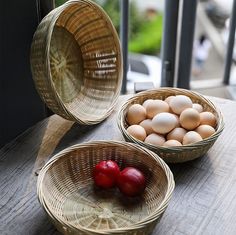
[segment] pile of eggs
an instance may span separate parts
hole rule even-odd
[[[158,146],[170,147],[186,145],[195,143],[209,137],[215,133],[216,122],[216,118],[214,114],[208,111],[204,111],[202,105],[195,103],[188,97],[184,95],[168,96],[164,101],[157,99],[148,99],[143,102],[143,104],[132,104],[127,111],[126,119],[129,125],[127,132],[135,138],[146,143]]]

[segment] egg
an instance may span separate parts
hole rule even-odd
[[[190,98],[184,95],[179,95],[175,96],[172,100],[171,98],[169,105],[171,109],[174,113],[179,114],[184,110],[187,108],[192,108],[192,102]]]
[[[151,133],[153,134],[148,135],[145,140],[144,142],[150,144],[157,146],[162,146],[165,142],[165,138],[161,135],[155,133]]]
[[[173,114],[165,112],[164,112],[156,115],[152,120],[152,129],[156,132],[160,134],[165,134],[169,132],[176,127],[176,118]]]
[[[192,108],[196,109],[199,113],[203,112],[203,106],[197,103],[193,103],[193,104]]]
[[[144,120],[145,118],[146,120],[146,110],[142,105],[138,104],[134,104],[130,106],[127,112],[127,117],[126,115],[127,120],[130,125],[137,124]]]
[[[154,132],[152,128],[152,120],[150,119],[146,119],[144,120],[140,123],[138,124],[144,128],[147,134],[148,135]]]
[[[187,108],[180,114],[180,118],[179,118],[181,126],[186,129],[188,130],[192,130],[199,126],[200,122],[200,115],[198,111],[192,108]]]
[[[150,101],[153,101],[153,99],[148,99],[144,101],[142,105],[145,109],[146,107]]]
[[[152,119],[156,114],[164,112],[168,112],[169,110],[169,106],[165,101],[161,100],[155,100],[148,102],[148,104],[146,106],[146,113],[148,118]]]
[[[179,116],[173,113],[173,114],[176,118],[176,127],[180,127],[180,125]]]
[[[145,129],[141,126],[139,125],[132,125],[127,128],[127,132],[135,138],[139,140],[144,141],[146,137],[146,133]]]
[[[183,145],[186,145],[195,143],[202,140],[202,137],[197,132],[193,131],[190,131],[186,133],[183,138]]]
[[[200,136],[204,139],[209,137],[216,132],[215,131],[215,130],[212,126],[208,125],[201,125],[195,129],[196,132],[200,134]]]
[[[204,112],[200,113],[200,124],[203,125],[203,124],[210,125],[210,126],[215,127],[216,125],[216,118],[213,113],[209,112]]]
[[[176,96],[168,96],[164,101],[168,103],[169,105],[170,101]]]
[[[178,127],[174,129],[170,132],[168,134],[166,137],[167,140],[176,140],[180,142],[181,144],[183,140],[184,135],[188,132],[183,128],[182,127]]]
[[[170,140],[166,141],[163,145],[163,146],[168,147],[182,146],[182,145],[179,141],[175,140]]]

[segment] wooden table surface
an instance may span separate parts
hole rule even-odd
[[[37,172],[52,155],[68,146],[86,141],[101,139],[112,140],[124,140],[116,124],[116,117],[117,111],[122,103],[128,96],[120,97],[119,104],[110,117],[100,124],[93,126],[82,126],[63,119],[56,115],[50,117],[37,124],[10,143],[0,149],[0,235],[58,235],[59,233],[49,221],[46,214],[40,205],[37,199],[36,190]],[[173,171],[176,183],[176,187],[169,206],[153,234],[164,235],[174,234],[177,235],[191,235],[196,234],[203,235],[207,234],[222,235],[236,235],[236,127],[235,123],[236,119],[236,102],[228,100],[210,97],[210,98],[222,111],[225,121],[225,128],[222,134],[211,149],[206,156],[185,164],[170,165],[171,170]]]

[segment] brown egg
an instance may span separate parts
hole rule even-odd
[[[175,140],[170,140],[166,141],[163,145],[163,146],[167,147],[182,146],[182,145],[179,141]]]
[[[176,96],[168,96],[164,101],[168,103],[169,106],[170,101]]]
[[[152,99],[148,99],[144,101],[142,105],[145,109],[148,104],[149,103],[151,103],[149,102],[154,100]]]
[[[212,126],[208,125],[201,125],[195,129],[196,132],[200,134],[203,139],[207,138],[214,134],[215,132],[215,130]]]
[[[183,140],[184,135],[188,132],[183,128],[181,127],[178,127],[174,129],[170,132],[168,134],[166,138],[168,139],[166,140],[176,140],[180,142],[181,144]]]
[[[135,138],[139,140],[144,141],[146,137],[146,133],[144,128],[142,126],[136,125],[132,125],[127,128],[127,132]]]
[[[157,146],[162,146],[164,144],[165,140],[165,138],[161,135],[155,133],[151,133],[153,134],[148,135],[145,140],[144,142],[147,143]]]
[[[187,145],[190,144],[195,143],[202,140],[202,138],[197,132],[193,131],[188,131],[190,132],[187,132],[183,138],[183,145]]]
[[[148,135],[154,132],[152,128],[152,120],[150,119],[146,119],[144,120],[140,123],[138,124],[144,128],[147,134]]]
[[[196,109],[199,113],[203,112],[203,106],[197,103],[193,103],[193,104],[192,108]]]
[[[160,134],[165,134],[169,132],[176,127],[176,117],[172,114],[165,112],[164,112],[156,115],[152,120],[152,129],[156,132]]]
[[[147,115],[148,118],[152,119],[156,114],[164,112],[168,112],[169,110],[169,106],[165,101],[159,100],[154,100],[151,102],[152,101],[148,102],[148,103],[146,107],[146,111]]]
[[[146,111],[144,107],[142,105],[138,104],[134,104],[130,106],[128,110],[127,115],[126,117],[128,122],[130,125],[137,124],[144,120],[146,117]]]
[[[217,126],[216,125],[216,118],[213,113],[209,112],[204,112],[200,113],[200,124],[203,125],[203,124],[212,126],[213,127]]]
[[[174,113],[179,114],[184,110],[187,108],[192,108],[192,102],[190,98],[184,95],[179,95],[175,96],[172,100],[171,98],[169,105],[171,109]]]
[[[192,130],[199,126],[200,122],[200,116],[198,111],[192,108],[186,108],[180,115],[180,123],[182,127],[188,130]]]

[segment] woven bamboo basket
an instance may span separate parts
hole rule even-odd
[[[173,88],[160,88],[141,92],[131,98],[123,104],[119,112],[117,120],[118,126],[125,139],[130,142],[136,143],[151,150],[160,156],[165,162],[172,163],[177,163],[189,161],[195,159],[204,155],[213,145],[219,136],[222,132],[224,128],[224,124],[223,117],[220,111],[210,100],[198,93],[191,91],[183,89]],[[185,145],[178,147],[167,147],[155,146],[151,144],[145,143],[131,136],[126,130],[129,125],[128,124],[126,118],[127,111],[130,106],[137,103],[142,104],[145,100],[150,99],[159,99],[163,100],[172,95],[185,95],[191,98],[192,102],[202,104],[204,111],[208,111],[212,112],[215,116],[217,120],[216,131],[213,135],[207,138],[193,144]]]
[[[31,69],[36,88],[42,99],[53,112],[69,120],[88,125],[98,123],[105,119],[112,111],[121,89],[122,73],[122,58],[120,45],[117,33],[112,23],[106,13],[97,5],[91,1],[85,0],[71,0],[50,12],[40,23],[34,35],[31,48]]]
[[[169,168],[162,159],[152,152],[140,146],[130,143],[114,141],[96,141],[72,146],[55,155],[42,169],[40,172],[37,185],[37,191],[39,200],[57,229],[64,234],[113,234],[146,235],[151,233],[164,212],[170,200],[174,187],[174,183],[173,176]],[[92,175],[94,166],[101,161],[110,159],[115,160],[122,169],[127,166],[133,166],[138,168],[144,173],[147,184],[146,188],[142,196],[131,199],[122,195],[117,188],[106,190],[99,189],[94,186]]]

